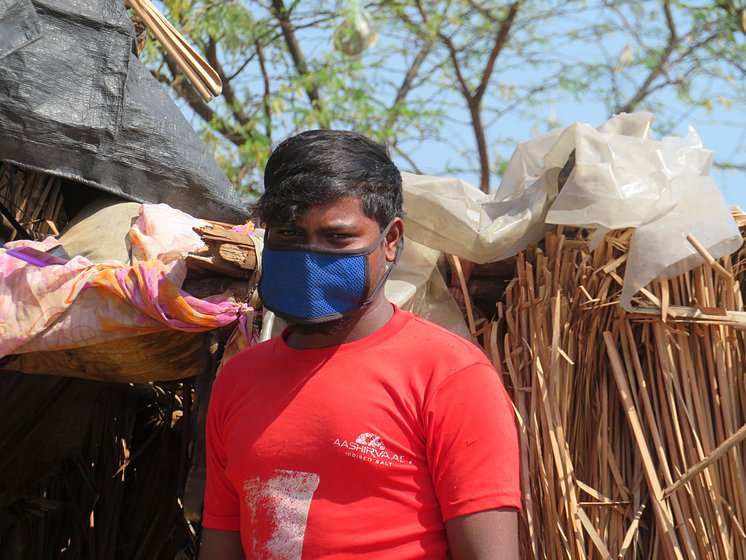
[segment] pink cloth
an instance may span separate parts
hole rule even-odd
[[[228,325],[250,310],[248,306],[221,295],[201,300],[180,289],[187,270],[184,261],[179,259],[167,263],[156,259],[134,262],[132,266],[119,263],[94,264],[84,257],[76,256],[65,264],[37,267],[7,254],[5,250],[25,245],[45,252],[58,243],[50,237],[41,242],[23,241],[8,243],[0,252],[0,357],[15,353],[78,347],[109,340],[164,330],[203,331]]]
[[[204,242],[194,230],[195,227],[207,226],[207,222],[198,219],[165,204],[145,204],[140,207],[139,216],[129,232],[129,240],[131,244],[132,261],[141,260],[146,261],[157,259],[167,262],[179,257],[183,253],[198,250],[204,246]]]

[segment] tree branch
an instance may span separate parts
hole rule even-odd
[[[480,103],[472,95],[468,84],[463,76],[458,58],[456,49],[451,39],[443,34],[440,34],[441,38],[447,47],[460,89],[466,102],[470,117],[479,156],[480,168],[480,187],[483,192],[489,193],[490,170],[488,150],[484,129],[481,120],[481,112]]]
[[[255,53],[252,53],[230,76],[227,76],[227,80],[230,81],[237,77],[251,62],[253,60]]]
[[[484,193],[489,193],[490,177],[490,170],[489,154],[485,131],[482,122],[481,109],[477,102],[472,99],[469,103],[469,110],[478,151],[480,166],[480,188]]]
[[[732,162],[714,162],[713,165],[715,168],[726,171],[737,171],[746,172],[746,164],[740,164]]]
[[[411,157],[410,155],[405,152],[400,148],[394,144],[393,150],[409,164],[414,172],[421,175],[424,173],[422,171],[416,163]]]
[[[207,61],[217,72],[222,82],[223,87],[222,92],[224,98],[237,122],[250,131],[255,131],[255,125],[252,120],[244,110],[233,89],[230,80],[227,78],[217,55],[216,43],[211,35],[208,39],[206,53]]]
[[[269,38],[266,42],[266,44],[270,44],[276,40],[281,34],[279,33],[275,34],[273,30],[268,30],[263,33],[255,38],[255,43],[261,44],[268,36]],[[250,64],[254,57],[256,53],[252,53],[239,66],[228,78],[229,82],[235,78],[242,73],[245,68]]]
[[[474,100],[480,104],[486,90],[497,59],[508,39],[511,27],[519,10],[520,2],[514,2],[510,7],[506,16],[501,22],[495,40],[495,42],[491,51],[479,85],[473,95]]]
[[[266,122],[266,135],[271,146],[272,138],[272,117],[270,105],[269,103],[271,92],[269,76],[267,71],[261,45],[257,38],[255,45],[264,85],[263,102],[263,106]]]
[[[667,0],[664,4],[664,11],[666,20],[669,30],[669,36],[667,45],[655,66],[651,69],[646,78],[633,96],[622,107],[618,108],[616,112],[630,112],[634,110],[639,103],[643,100],[651,93],[650,89],[654,81],[663,74],[665,73],[665,68],[680,41],[675,26],[670,7],[670,3]]]
[[[670,40],[678,41],[678,36],[675,23],[671,9],[670,2],[666,0],[663,5],[666,22],[669,29]]]
[[[318,109],[322,108],[318,90],[318,86],[312,76],[301,48],[294,31],[292,23],[290,19],[290,12],[286,7],[283,0],[272,0],[273,13],[279,24],[288,49],[295,66],[296,70],[300,76],[308,78],[304,87],[311,104]],[[328,123],[324,118],[319,118],[319,123],[322,128],[328,127]]]
[[[511,28],[519,9],[520,2],[514,2],[510,7],[498,30],[479,84],[476,89],[472,92],[462,72],[458,56],[458,52],[450,37],[442,33],[438,33],[449,53],[459,87],[466,101],[476,142],[480,166],[480,187],[483,192],[489,193],[490,173],[489,151],[481,113],[481,103],[486,90],[497,59],[507,41]]]
[[[445,45],[448,51],[454,70],[459,87],[460,90],[465,97],[470,100],[472,99],[471,89],[462,72],[457,50],[450,37],[444,34],[438,33],[441,40]]]
[[[478,12],[487,19],[493,23],[497,23],[500,21],[492,12],[489,8],[487,8],[473,0],[467,0],[467,2],[471,8]]]
[[[227,140],[237,146],[241,146],[248,140],[248,136],[244,132],[237,130],[231,126],[204,102],[202,98],[192,85],[182,79],[172,79],[156,71],[151,72],[158,81],[171,87],[178,96],[183,99],[196,114],[218,132]],[[174,64],[166,54],[163,54],[163,58],[172,76],[178,76],[178,70]]]
[[[397,94],[389,109],[393,109],[403,101],[411,90],[413,86],[414,81],[418,74],[419,70],[429,54],[433,45],[432,41],[426,40],[416,57],[413,60],[397,92]]]

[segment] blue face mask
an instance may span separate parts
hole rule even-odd
[[[380,292],[393,266],[389,266],[371,293],[370,255],[382,245],[392,224],[388,225],[374,244],[361,249],[322,249],[312,246],[279,244],[273,243],[268,229],[265,235],[265,244],[262,254],[262,274],[259,284],[259,295],[265,307],[289,322],[299,324],[310,324],[336,320],[350,315],[371,302]],[[399,256],[402,245],[402,239],[397,247],[396,260]]]

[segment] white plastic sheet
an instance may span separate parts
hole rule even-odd
[[[437,267],[440,252],[417,243],[410,239],[405,239],[404,250],[399,261],[389,277],[385,287],[385,294],[388,299],[403,309],[410,311],[456,333],[467,339],[472,339],[464,320],[463,315],[450,293],[443,277]]]
[[[713,257],[719,258],[732,253],[742,245],[742,237],[720,192],[710,177],[676,177],[671,183],[672,196],[677,202],[671,211],[656,219],[637,228],[631,239],[622,292],[621,303],[628,310],[632,309],[632,298],[642,288],[655,278],[668,279],[688,271],[704,263],[703,259],[695,250],[686,238],[689,233],[708,250]]]
[[[538,240],[543,234],[543,220],[548,204],[556,193],[556,171],[552,174],[555,178],[554,186],[547,180],[537,182],[536,188],[523,193],[514,200],[503,201],[496,200],[463,180],[457,179],[402,173],[404,188],[405,235],[422,245],[478,263],[484,263],[502,259],[515,252],[516,244]]]
[[[742,242],[738,229],[722,196],[709,176],[712,153],[704,148],[693,128],[686,137],[674,137],[655,140],[652,135],[653,114],[641,112],[616,116],[597,129],[585,124],[575,124],[550,132],[519,145],[512,156],[500,186],[492,197],[461,180],[404,174],[406,232],[409,237],[429,247],[479,263],[491,262],[509,257],[542,238],[548,223],[597,228],[596,240],[608,229],[632,227],[637,228],[631,239],[621,303],[627,309],[631,309],[633,296],[650,281],[682,273],[704,262],[685,239],[690,233],[717,258],[735,251]],[[557,193],[557,177],[574,151],[575,164],[561,192]]]
[[[566,183],[547,214],[547,223],[612,228],[638,227],[670,212],[678,202],[671,187],[671,181],[677,177],[695,177],[708,174],[712,158],[711,152],[703,149],[700,139],[692,128],[686,138],[665,138],[659,142],[648,136],[653,115],[646,114],[650,120],[646,123],[639,121],[640,114],[635,114],[637,127],[624,127],[626,134],[604,131],[616,129],[611,124],[624,120],[622,116],[616,117],[606,126],[596,130],[587,125],[578,124],[568,128],[574,135],[570,139],[575,150],[575,166]]]

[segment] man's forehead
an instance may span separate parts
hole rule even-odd
[[[356,197],[342,197],[330,201],[310,206],[299,212],[291,221],[292,225],[299,225],[322,222],[325,224],[354,225],[362,221],[367,221],[372,220],[363,212],[360,198]]]

